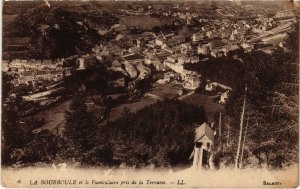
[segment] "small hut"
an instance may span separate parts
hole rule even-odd
[[[214,132],[212,128],[206,123],[204,122],[203,124],[196,128],[195,133],[194,145],[194,149],[190,157],[190,158],[194,157],[193,160],[193,167],[197,169],[201,169],[203,167],[209,167],[211,166],[209,160],[210,156],[211,146],[213,145],[214,139]]]

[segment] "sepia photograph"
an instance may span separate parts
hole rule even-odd
[[[295,0],[173,0],[148,0],[134,1],[124,0],[4,0],[1,4],[2,8],[1,119],[1,185],[5,188],[194,188],[233,188],[296,188],[299,184],[299,30],[300,2]]]

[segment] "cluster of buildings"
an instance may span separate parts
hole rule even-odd
[[[7,74],[11,76],[11,83],[13,86],[13,92],[11,95],[12,97],[18,94],[22,94],[21,110],[19,112],[20,116],[24,116],[34,112],[36,110],[45,106],[51,105],[53,103],[58,102],[61,98],[61,94],[64,90],[64,87],[62,87],[63,79],[65,77],[71,75],[71,67],[64,67],[63,64],[64,60],[62,59],[53,61],[51,60],[41,60],[29,59],[27,60],[15,59],[10,61],[4,60],[2,62],[2,71]]]
[[[267,49],[271,49],[278,45],[282,48],[284,39],[287,35],[286,32],[291,31],[295,18],[291,13],[286,11],[278,13],[274,18],[268,18],[264,16],[260,16],[250,19],[232,19],[228,18],[216,19],[201,18],[198,13],[193,13],[188,10],[180,11],[177,7],[177,12],[165,11],[166,16],[177,17],[187,25],[191,25],[191,19],[196,19],[202,26],[195,30],[195,28],[184,34],[178,34],[176,31],[168,33],[158,32],[160,33],[146,32],[140,34],[120,33],[114,40],[96,47],[94,49],[95,56],[99,57],[112,55],[118,59],[119,67],[115,69],[127,73],[133,78],[139,77],[139,72],[137,65],[153,66],[156,71],[166,71],[171,70],[179,75],[184,88],[195,89],[200,86],[201,76],[197,73],[185,69],[185,64],[193,64],[200,63],[208,58],[217,58],[227,56],[236,52],[243,53],[247,53],[253,50]],[[151,7],[146,10],[138,9],[138,12],[145,12],[151,10]],[[167,78],[164,82],[168,81]]]
[[[15,59],[11,61],[6,60],[2,61],[2,71],[5,72],[13,78],[11,82],[15,88],[22,86],[30,86],[34,89],[42,87],[46,87],[45,84],[47,84],[61,81],[65,76],[71,75],[71,68],[63,67],[63,60],[58,60],[54,61],[50,60],[37,60],[33,59],[27,60]]]
[[[171,70],[179,74],[179,75],[184,87],[191,89],[196,89],[200,83],[200,77],[197,73],[185,69],[183,64],[194,63],[199,63],[199,56],[193,52],[193,48],[183,35],[177,35],[174,33],[170,33],[165,35],[161,32],[159,36],[153,32],[145,32],[141,34],[118,35],[115,40],[108,43],[97,46],[93,49],[94,55],[98,57],[102,57],[111,55],[114,56],[113,65],[114,70],[124,73],[134,79],[141,79],[149,77],[151,73],[150,67],[154,68],[154,70],[163,72],[166,71]]]
[[[19,105],[19,113],[22,117],[32,113],[40,108],[50,105],[61,100],[62,94],[65,89],[62,85],[64,78],[71,75],[71,67],[65,67],[63,64],[65,59],[59,59],[54,61],[46,59],[42,60],[30,59],[25,60],[23,59],[15,59],[11,60],[2,60],[2,71],[11,77],[10,83],[11,83],[13,87],[11,97],[13,98],[19,95],[23,98]]]
[[[287,36],[287,33],[292,30],[296,19],[293,13],[286,11],[277,12],[274,17],[259,16],[249,19],[232,19],[228,17],[224,17],[220,19],[212,19],[200,17],[200,14],[191,11],[187,8],[180,10],[180,7],[175,7],[173,11],[161,11],[166,17],[174,17],[183,24],[188,26],[197,23],[197,27],[193,26],[186,32],[177,32],[179,31],[167,32],[163,31],[155,32],[148,31],[141,33],[134,33],[130,30],[121,30],[117,27],[113,29],[118,34],[115,39],[95,46],[92,50],[92,53],[82,56],[76,56],[76,70],[83,70],[94,66],[102,61],[107,61],[108,56],[111,63],[110,69],[117,72],[121,72],[120,77],[112,81],[113,86],[120,87],[126,87],[125,76],[129,77],[134,80],[127,87],[135,88],[134,84],[141,80],[150,77],[152,72],[161,72],[165,74],[164,78],[157,81],[159,83],[166,83],[174,81],[181,83],[184,88],[194,90],[203,82],[199,73],[186,69],[186,64],[198,64],[211,58],[217,58],[237,54],[236,52],[243,53],[247,53],[253,50],[271,50],[276,46],[284,47],[284,40]],[[64,66],[64,60],[24,60],[17,59],[10,61],[3,61],[2,70],[13,76],[12,84],[16,87],[22,85],[26,85],[35,88],[46,87],[50,84],[61,81],[64,77],[70,75],[72,68]],[[151,7],[144,8],[138,7],[132,10],[119,14],[130,14],[145,15],[144,13],[153,11]],[[222,95],[219,103],[225,102],[231,89],[226,89]],[[208,83],[204,80],[207,84],[207,91],[213,90],[215,83]],[[223,14],[225,13],[220,10],[216,10]],[[170,75],[170,71],[174,73]]]
[[[175,72],[180,74],[181,78],[183,81],[183,86],[186,88],[191,89],[195,89],[199,87],[200,83],[200,76],[197,72],[191,71],[188,70],[184,68],[184,64],[191,63],[197,63],[199,62],[199,58],[196,56],[186,56],[185,54],[181,54],[179,53],[177,54],[171,55],[167,57],[167,58],[163,63],[164,66],[174,71]]]

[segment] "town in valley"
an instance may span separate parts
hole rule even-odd
[[[133,1],[39,1],[33,2],[6,1],[3,5],[2,93],[3,124],[2,160],[6,166],[20,167],[28,165],[52,164],[105,165],[121,167],[173,167],[177,166],[207,168],[233,166],[240,168],[247,167],[269,167],[281,168],[297,161],[297,149],[298,85],[299,9],[296,3],[282,1],[274,2],[233,0],[235,1]],[[275,150],[278,143],[281,147],[279,151]]]

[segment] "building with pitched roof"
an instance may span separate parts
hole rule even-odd
[[[214,139],[214,132],[212,128],[205,122],[203,124],[196,128],[195,133],[194,144],[194,149],[190,157],[191,159],[193,156],[193,168],[197,169],[201,169],[203,167],[210,167],[211,165],[210,160],[210,156],[211,146],[213,145]]]

